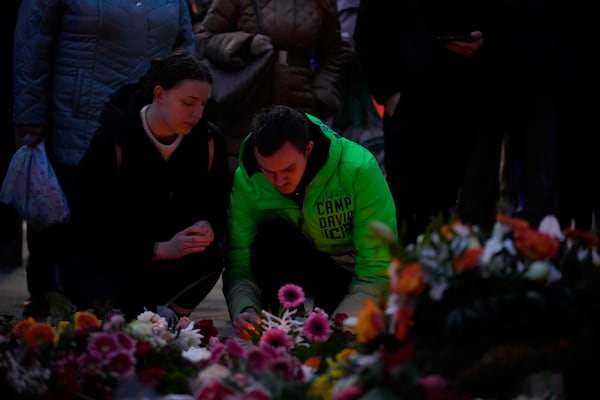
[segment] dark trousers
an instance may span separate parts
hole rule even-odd
[[[78,253],[72,268],[72,287],[69,294],[79,310],[93,308],[97,314],[102,315],[114,309],[120,310],[128,320],[136,317],[145,310],[155,311],[157,306],[175,305],[179,309],[189,310],[185,314],[195,309],[214,287],[221,275],[223,268],[223,258],[219,246],[215,243],[202,252],[188,255],[179,259],[158,261],[142,260],[129,254],[100,254],[101,250],[88,248],[84,254]],[[140,278],[140,273],[144,275],[144,279]]]
[[[257,283],[262,292],[263,308],[276,313],[280,305],[277,294],[281,286],[292,283],[302,287],[306,296],[314,296],[314,306],[322,309],[331,315],[347,293],[353,275],[336,263],[330,256],[319,251],[293,224],[280,220],[273,220],[261,223],[251,248],[251,267]]]
[[[493,224],[497,200],[508,201],[509,205],[518,211],[518,215],[529,221],[532,226],[537,226],[545,215],[555,214],[557,210],[557,169],[557,124],[556,97],[551,91],[530,89],[519,90],[516,94],[493,96],[481,114],[470,166],[463,185],[459,202],[459,213],[464,222],[481,225],[489,230]],[[506,140],[505,153],[501,154],[504,139]]]
[[[67,262],[71,249],[71,224],[67,223],[44,228],[37,231],[28,226],[27,231],[27,243],[29,255],[26,266],[27,287],[31,296],[35,297],[47,292],[62,291],[61,274]],[[73,181],[76,167],[63,166],[53,163],[54,171],[69,202],[72,198]]]
[[[458,88],[447,87],[430,91],[402,93],[393,117],[385,115],[383,120],[384,142],[384,160],[387,180],[396,205],[397,219],[399,236],[404,244],[414,243],[418,235],[423,233],[432,220],[440,214],[447,218],[453,212],[457,201],[458,191],[466,170],[466,161],[469,155],[474,125],[465,115],[473,113],[474,106],[468,92]]]

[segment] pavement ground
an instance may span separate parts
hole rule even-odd
[[[26,270],[25,266],[27,259],[28,252],[25,244],[23,246],[23,260],[22,265],[0,267],[0,315],[8,315],[16,317],[13,322],[21,319],[23,310],[23,301],[28,297],[28,293],[26,283]],[[205,319],[209,319],[213,321],[214,326],[219,330],[219,336],[226,336],[230,337],[234,335],[233,329],[228,314],[224,297],[222,291],[222,282],[220,279],[213,289],[203,301],[189,317],[194,321]]]

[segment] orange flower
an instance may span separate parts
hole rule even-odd
[[[598,247],[600,244],[600,239],[594,234],[587,232],[585,232],[571,228],[567,228],[563,231],[565,235],[573,238],[583,242],[589,248]]]
[[[382,310],[377,306],[373,300],[367,299],[364,304],[363,308],[358,312],[357,331],[357,339],[359,343],[366,343],[374,339],[383,333],[385,328],[384,314]]]
[[[13,332],[14,332],[16,338],[20,340],[24,340],[26,332],[35,324],[37,324],[37,321],[32,317],[27,318],[27,319],[17,322],[13,328]]]
[[[56,329],[59,334],[63,332],[71,325],[70,322],[66,321],[60,321],[58,324]]]
[[[469,247],[453,260],[454,269],[458,272],[472,269],[476,266],[480,256],[483,252],[483,247]]]
[[[558,240],[549,235],[539,231],[531,229],[526,229],[515,232],[515,246],[520,254],[532,260],[539,260],[556,257],[557,255],[560,244]]]
[[[412,317],[412,310],[406,305],[401,305],[398,309],[396,316],[395,337],[403,342],[407,338],[409,330],[414,324]]]
[[[529,228],[529,224],[525,219],[511,217],[503,214],[497,214],[496,217],[496,221],[498,222],[509,226],[516,230],[524,229],[528,229]]]
[[[446,239],[446,240],[450,240],[455,236],[454,231],[452,228],[454,224],[445,224],[440,227],[440,235]]]
[[[305,366],[313,368],[317,370],[320,368],[321,362],[321,358],[317,356],[313,356],[313,357],[308,358],[304,363]]]
[[[34,323],[25,333],[25,341],[30,348],[36,348],[48,344],[53,343],[56,337],[56,333],[54,329],[49,324],[45,323]]]
[[[394,293],[401,294],[408,296],[415,296],[421,293],[424,288],[424,276],[421,265],[417,263],[413,263],[406,265],[402,268],[396,270],[396,275],[392,281],[392,290]]]
[[[336,359],[340,361],[347,361],[349,358],[351,356],[358,353],[359,352],[355,349],[346,348],[342,350],[336,355]]]
[[[75,329],[78,330],[84,329],[87,330],[95,330],[100,328],[100,322],[95,315],[89,312],[83,311],[74,313],[74,321]]]

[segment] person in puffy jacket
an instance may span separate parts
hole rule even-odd
[[[338,87],[342,65],[348,60],[343,45],[335,0],[213,0],[206,15],[196,30],[197,48],[202,55],[214,63],[231,68],[239,68],[240,59],[247,59],[248,53],[260,54],[271,47],[275,53],[275,63],[253,93],[248,93],[248,101],[238,107],[216,104],[213,110],[217,122],[227,140],[230,153],[230,168],[232,173],[237,165],[237,156],[241,142],[248,132],[253,115],[266,105],[283,104],[314,115],[328,123],[339,110],[340,104]],[[255,4],[258,4],[259,13],[257,16]]]
[[[251,131],[242,144],[238,168],[235,173],[225,240],[225,269],[223,277],[223,289],[234,327],[242,338],[245,325],[257,323],[259,310],[265,309],[277,312],[279,304],[276,293],[284,284],[294,283],[302,287],[308,296],[314,296],[314,305],[331,315],[337,312],[355,316],[368,298],[378,302],[383,301],[389,288],[388,269],[390,256],[370,230],[369,223],[375,220],[386,224],[395,231],[396,223],[394,202],[378,162],[370,151],[355,142],[342,137],[314,116],[280,104],[265,109],[255,116]]]
[[[125,2],[114,0],[53,0],[45,1],[23,0],[19,12],[15,33],[14,74],[14,121],[17,134],[23,136],[25,143],[33,146],[45,139],[48,155],[67,198],[71,200],[72,181],[76,167],[86,150],[98,126],[98,120],[103,106],[110,94],[125,84],[136,82],[147,70],[153,58],[165,56],[180,47],[193,51],[195,46],[187,0],[149,0],[142,2]],[[31,297],[24,310],[25,314],[43,314],[48,312],[43,293],[59,290],[60,284],[55,277],[68,251],[67,246],[70,227],[66,224],[53,226],[41,231],[27,230],[29,257],[27,264],[27,286]]]

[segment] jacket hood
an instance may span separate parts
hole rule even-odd
[[[100,123],[105,129],[105,131],[112,135],[114,140],[121,144],[123,140],[122,135],[131,129],[123,129],[124,126],[129,127],[132,122],[135,121],[134,116],[137,118],[140,109],[147,104],[152,103],[152,98],[144,98],[141,87],[141,80],[136,83],[129,84],[122,87],[110,95],[102,110],[100,117]]]
[[[312,114],[305,113],[309,123],[309,131],[310,137],[315,143],[315,151],[318,152],[322,150],[325,154],[318,155],[314,153],[312,155],[313,160],[309,160],[309,166],[306,168],[311,168],[311,162],[318,158],[317,162],[319,171],[318,178],[327,180],[335,171],[335,165],[337,165],[341,156],[341,146],[335,144],[341,136]],[[240,167],[248,177],[261,170],[260,169],[253,150],[253,138],[249,133],[241,144],[238,159]]]

